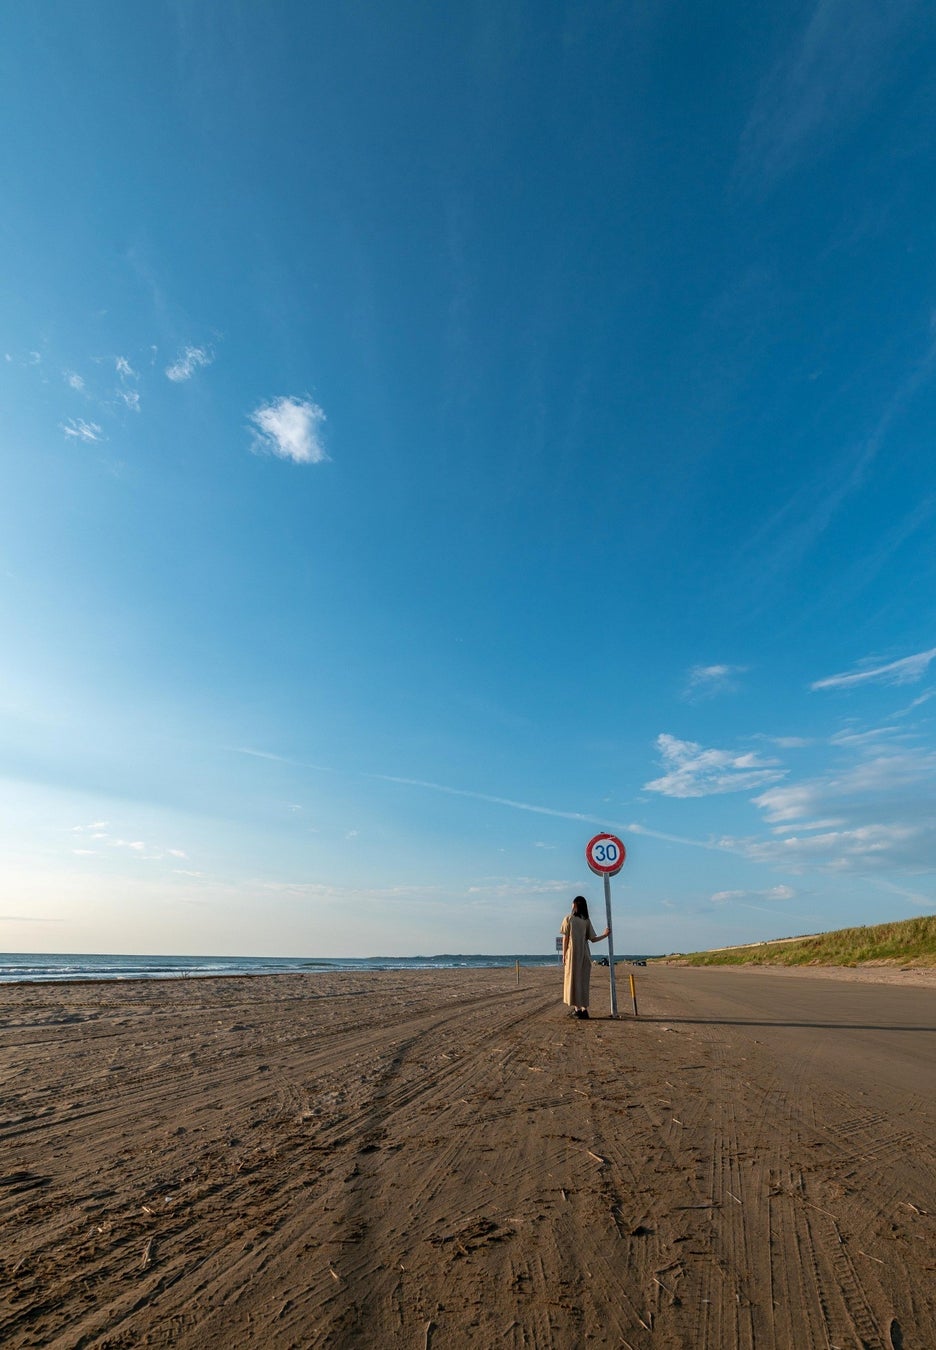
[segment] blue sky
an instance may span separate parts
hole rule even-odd
[[[426,4],[11,3],[0,12],[2,286],[0,290],[0,819],[3,823],[0,946],[6,950],[304,954],[548,951],[572,894],[602,895],[583,858],[592,832],[620,832],[630,856],[614,887],[617,950],[675,951],[933,913],[936,852],[936,470],[932,445],[936,399],[936,13],[915,0],[750,4]]]

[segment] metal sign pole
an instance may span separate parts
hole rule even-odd
[[[604,890],[606,910],[606,925],[609,931],[608,936],[608,946],[610,981],[610,1005],[612,1018],[616,1018],[618,1014],[615,975],[615,967],[611,913],[611,897],[610,876],[606,873],[604,877]]]
[[[626,857],[626,849],[622,841],[615,835],[608,833],[602,833],[593,837],[586,846],[585,852],[586,862],[592,872],[603,876],[606,912],[606,922],[608,942],[608,960],[610,976],[610,992],[611,1018],[618,1018],[611,909],[610,876],[620,873]]]

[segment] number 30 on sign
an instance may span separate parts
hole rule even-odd
[[[612,834],[605,833],[594,836],[588,843],[585,852],[588,867],[596,874],[610,876],[617,874],[623,867],[626,856],[626,849],[621,840]]]

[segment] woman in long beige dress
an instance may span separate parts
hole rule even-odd
[[[564,977],[563,1000],[572,1010],[570,1015],[580,1018],[588,1018],[591,960],[588,943],[604,940],[610,933],[609,927],[600,935],[596,934],[589,917],[587,902],[583,896],[576,896],[572,903],[571,914],[565,917],[562,924]]]

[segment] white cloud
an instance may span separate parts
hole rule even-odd
[[[836,871],[890,868],[913,872],[936,868],[936,750],[888,743],[875,731],[868,734],[854,733],[832,738],[831,744],[848,759],[834,769],[803,782],[771,787],[753,799],[772,828],[770,838],[722,839],[721,845],[756,861],[798,869],[813,867]]]
[[[165,371],[166,376],[173,382],[183,382],[189,380],[198,368],[209,366],[214,360],[213,353],[204,347],[187,346],[179,357]]]
[[[905,733],[901,733],[892,727],[876,727],[861,731],[849,729],[836,732],[830,739],[830,743],[837,747],[860,748],[867,746],[880,748],[884,742],[905,739]]]
[[[74,372],[65,372],[64,376],[67,384],[73,389],[80,392],[84,389],[85,385],[84,379],[78,374]]]
[[[322,463],[329,459],[321,439],[321,427],[326,418],[322,409],[310,400],[291,397],[281,397],[258,407],[249,415],[255,429],[253,448],[255,452],[267,452],[300,464]]]
[[[145,861],[160,861],[168,858],[188,860],[189,856],[185,851],[160,845],[149,845],[143,840],[127,840],[109,833],[109,821],[99,821],[86,825],[72,826],[71,834],[89,835],[91,840],[113,850],[126,850]],[[73,848],[72,853],[102,856],[99,851],[82,848]]]
[[[767,889],[762,893],[764,897],[770,900],[779,901],[795,898],[797,893],[793,888],[782,884]]]
[[[613,829],[625,836],[633,834],[705,849],[718,850],[719,845],[705,840],[686,838],[646,827],[637,822],[621,823],[605,817],[562,810],[466,789],[457,788],[428,781],[378,773],[367,773],[362,776],[385,782],[429,790],[447,795],[467,798],[526,812],[586,823],[604,829]]]
[[[907,707],[889,715],[893,718],[903,717],[929,701],[936,696],[936,688],[930,688],[913,700]]]
[[[936,341],[930,340],[926,348],[888,398],[875,422],[861,439],[840,452],[819,457],[813,472],[802,479],[799,486],[767,523],[757,528],[744,545],[739,563],[742,570],[757,575],[757,605],[767,604],[765,587],[775,586],[784,575],[796,570],[832,524],[851,496],[865,485],[872,465],[886,443],[897,421],[921,388],[930,381],[936,366]],[[865,589],[867,582],[859,580],[856,570],[852,569],[854,596]],[[836,597],[841,597],[844,578],[836,572],[834,587]]]
[[[797,820],[820,809],[820,804],[823,794],[820,784],[804,783],[771,788],[754,798],[754,804],[760,808],[769,822],[776,822]]]
[[[932,894],[928,894],[915,890],[908,889],[883,880],[879,879],[876,884],[881,888],[908,899],[914,906],[923,909],[931,910],[936,907],[936,897]]]
[[[743,178],[764,185],[791,171],[802,159],[825,151],[866,115],[890,75],[894,53],[916,11],[914,0],[896,0],[885,6],[871,0],[817,0],[803,8],[805,22],[763,82],[742,135],[738,168]]]
[[[715,892],[710,898],[712,903],[718,904],[751,902],[756,900],[783,901],[795,898],[797,892],[792,888],[785,885],[778,885],[764,890],[731,890]]]
[[[720,694],[737,692],[740,687],[737,677],[747,672],[747,667],[722,664],[707,666],[695,666],[690,670],[683,697],[691,701],[700,701]]]
[[[717,749],[705,749],[698,744],[680,740],[665,733],[658,736],[656,744],[666,770],[663,776],[645,784],[645,789],[678,798],[695,798],[747,790],[778,781],[786,773],[775,760],[764,759],[751,752],[740,753]]]
[[[501,877],[494,876],[481,878],[478,883],[466,887],[466,895],[475,899],[479,897],[510,900],[528,896],[562,894],[575,890],[575,883],[565,880],[532,878],[527,876],[517,876]]]
[[[280,763],[292,764],[297,762],[289,758],[270,752],[257,750],[246,747],[231,747],[236,753]]]
[[[904,749],[876,754],[862,760],[852,768],[828,781],[833,793],[839,796],[864,798],[877,802],[883,795],[898,793],[906,795],[908,790],[919,800],[927,799],[932,803],[936,778],[936,752],[931,750]]]
[[[133,369],[127,359],[122,356],[117,356],[115,363],[115,369],[120,376],[126,378],[136,378],[137,374]]]
[[[771,823],[797,822],[797,828],[814,828],[841,822],[837,819],[830,821],[825,819],[831,812],[836,818],[846,813],[851,819],[880,817],[886,797],[897,803],[902,817],[933,814],[934,782],[936,778],[936,753],[930,750],[907,748],[893,750],[872,746],[872,753],[865,753],[866,747],[859,739],[854,745],[844,745],[845,750],[856,750],[859,755],[857,762],[841,769],[798,784],[773,787],[754,798],[754,803]],[[818,817],[811,826],[802,823],[809,817]]]
[[[932,868],[936,840],[933,829],[901,823],[872,823],[853,828],[808,835],[795,834],[781,839],[754,840],[722,839],[723,846],[754,861],[783,867],[795,872],[814,867],[835,872],[888,868]]]
[[[75,438],[87,442],[96,442],[102,439],[102,430],[99,424],[79,418],[70,418],[67,422],[60,424],[61,428],[68,437]]]
[[[803,831],[833,830],[845,825],[846,821],[842,818],[825,818],[777,825],[772,828],[772,834],[779,836],[793,832],[794,830]]]
[[[898,685],[915,682],[924,676],[929,666],[936,657],[936,647],[886,664],[867,667],[835,675],[813,682],[810,687],[813,691],[834,688],[846,688],[873,682],[878,682],[890,685]]]
[[[135,412],[140,412],[140,395],[138,391],[134,390],[118,390],[118,396],[125,405],[131,410]]]

